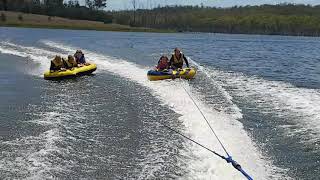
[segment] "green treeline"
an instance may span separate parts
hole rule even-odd
[[[101,21],[107,23],[112,23],[112,16],[107,12],[102,10],[102,8],[106,7],[106,0],[86,0],[86,6],[80,6],[78,0],[71,0],[67,1],[61,0],[0,0],[0,10],[9,11],[14,11],[26,13],[39,14],[43,15],[64,17],[66,18],[84,20]]]
[[[297,5],[289,4],[280,4],[278,5],[272,5],[250,6],[226,8],[217,8],[193,6],[188,6],[160,7],[149,10],[144,10],[140,9],[135,12],[133,11],[122,11],[112,12],[115,23],[123,24],[127,25],[152,28],[169,29],[179,31],[207,32],[224,33],[264,34],[277,35],[291,35],[314,36],[320,36],[320,6]]]
[[[136,27],[143,27],[157,29],[179,31],[205,32],[224,33],[262,34],[279,35],[317,36],[320,36],[320,5],[316,6],[286,4],[272,5],[250,6],[226,8],[222,8],[191,6],[172,6],[160,7],[152,9],[145,9],[118,11],[107,12],[102,9],[106,7],[107,0],[85,0],[85,6],[81,6],[77,0],[0,0],[0,10],[9,11],[14,11],[52,16],[58,16],[73,19],[99,21],[106,23],[115,23],[124,25],[128,25]],[[2,14],[1,20],[5,21],[6,17]]]

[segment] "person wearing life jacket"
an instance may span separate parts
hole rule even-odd
[[[65,66],[61,57],[59,56],[55,56],[55,58],[51,61],[50,70],[51,71],[55,71],[64,70],[65,68]]]
[[[161,56],[158,62],[158,65],[156,66],[156,70],[161,71],[168,69],[169,69],[169,60],[167,56]]]
[[[81,66],[88,64],[86,62],[86,60],[84,56],[84,55],[81,50],[77,50],[75,54],[74,55],[75,58],[77,63]]]
[[[189,64],[187,59],[184,55],[180,50],[181,49],[175,48],[169,63],[171,68],[174,69],[181,69],[183,66],[183,61],[185,61],[187,67],[189,68]]]
[[[78,66],[78,65],[73,56],[71,55],[69,55],[67,59],[63,59],[64,61],[65,66],[67,69],[71,69]]]

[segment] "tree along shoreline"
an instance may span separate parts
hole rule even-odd
[[[0,27],[7,27],[30,28],[35,28],[54,29],[58,29],[81,30],[85,30],[108,31],[112,31],[135,32],[157,32],[161,33],[166,32],[171,32],[167,30],[161,30],[149,28],[137,27],[131,27],[126,25],[112,24],[107,24],[98,21],[80,20],[69,19],[60,17],[35,14],[30,14],[17,12],[7,11],[0,11]]]
[[[69,0],[67,4],[63,4],[62,0],[43,1],[37,0],[24,0],[22,4],[19,0],[0,0],[0,7],[6,10],[17,11],[22,13],[10,17],[10,11],[0,11],[0,26],[33,27],[46,28],[77,29],[107,31],[164,32],[201,32],[212,33],[245,34],[277,35],[304,36],[320,36],[320,5],[316,6],[285,4],[237,7],[227,8],[222,8],[191,6],[172,6],[160,7],[152,9],[143,9],[105,12],[98,7],[106,5],[102,3],[91,3],[91,6],[80,6],[77,0]],[[31,16],[44,15],[46,17],[39,21],[31,18],[24,18],[28,15],[23,13],[34,14]],[[77,23],[66,21],[55,22],[61,17],[67,18],[70,20],[79,20]],[[90,0],[87,2],[101,2],[98,0]],[[6,2],[5,6],[1,2]],[[88,24],[87,22],[97,22]]]
[[[5,11],[12,11],[30,14],[35,14],[51,16],[56,16],[65,18],[81,20],[98,21],[103,22],[107,24],[112,22],[112,18],[111,14],[106,11],[102,10],[106,5],[106,0],[86,0],[86,7],[79,4],[78,0],[67,0],[69,1],[63,0],[0,0],[0,10]]]
[[[225,8],[217,8],[193,6],[172,6],[160,7],[152,9],[139,9],[135,11],[131,10],[121,11],[115,11],[111,12],[114,22],[118,24],[128,25],[136,27],[143,27],[159,29],[166,29],[181,32],[205,32],[216,33],[239,34],[253,34],[270,35],[303,36],[320,36],[320,6],[299,5],[289,4],[279,4],[277,5],[270,5],[252,6]]]

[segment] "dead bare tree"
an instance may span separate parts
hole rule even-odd
[[[7,0],[2,0],[2,4],[4,12],[5,11],[7,11]]]
[[[133,0],[131,1],[132,3],[134,12],[133,13],[133,24],[135,24],[136,20],[136,10],[137,0]]]

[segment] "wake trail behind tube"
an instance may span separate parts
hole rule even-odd
[[[227,161],[227,163],[231,163],[232,166],[240,172],[249,180],[253,180],[251,176],[246,172],[244,170],[241,166],[240,164],[239,164],[234,160],[232,158],[219,138],[208,121],[206,117],[201,110],[192,97],[184,87],[182,86],[190,98],[201,114],[214,135],[223,149],[227,156],[227,157],[224,156],[219,154],[212,150],[211,150],[204,146],[189,138],[174,130],[167,126],[164,127],[166,127],[172,131],[173,131],[179,134],[189,140],[193,142],[203,148],[211,152],[222,159]]]
[[[187,83],[176,81],[164,81],[152,82],[147,80],[146,74],[148,68],[139,66],[133,63],[123,60],[85,50],[86,56],[93,62],[98,64],[98,70],[115,74],[119,76],[135,82],[151,90],[155,97],[160,99],[164,104],[168,106],[177,113],[180,114],[179,120],[184,123],[185,128],[188,135],[200,143],[217,150],[222,150],[217,141],[213,140],[212,135],[206,124],[199,120],[200,114],[182,87],[183,85],[189,92],[193,91],[192,87]],[[217,132],[235,158],[257,179],[282,179],[275,172],[285,171],[273,166],[268,160],[263,159],[260,153],[256,148],[254,144],[243,128],[242,124],[226,114],[213,111],[195,97],[195,101],[207,116],[210,121],[210,124],[214,124],[216,132]],[[198,179],[239,179],[244,178],[223,161],[212,156],[210,153],[194,144],[189,143],[191,152],[188,151],[184,152],[186,157],[188,157],[190,174],[189,175]],[[47,46],[72,53],[80,48],[50,41],[42,41]]]
[[[3,151],[2,153],[2,157],[0,160],[0,169],[2,172],[0,178],[9,177],[33,179],[39,179],[48,178],[48,174],[53,171],[64,172],[68,171],[68,168],[57,165],[52,158],[58,154],[67,154],[66,149],[60,148],[55,144],[58,142],[63,142],[65,138],[60,135],[59,125],[61,127],[61,119],[56,118],[61,114],[54,112],[42,112],[39,119],[32,120],[32,123],[36,123],[44,126],[48,126],[53,127],[45,132],[39,134],[39,136],[32,136],[24,137],[11,141],[1,142],[2,146],[6,147],[11,150]]]
[[[85,151],[78,151],[79,146],[73,146],[78,142],[84,139],[94,141],[99,146],[99,140],[91,140],[92,136],[89,137],[85,136],[85,128],[88,128],[84,122],[87,118],[88,112],[85,108],[78,108],[79,104],[83,104],[76,94],[69,94],[61,93],[61,89],[57,92],[56,88],[48,86],[46,90],[57,94],[52,96],[59,100],[50,101],[50,97],[46,95],[41,96],[42,102],[38,105],[29,104],[27,114],[32,116],[33,118],[29,120],[20,122],[24,124],[39,127],[39,131],[33,133],[37,135],[22,136],[16,139],[8,141],[0,141],[1,146],[5,149],[0,156],[0,179],[10,178],[11,179],[63,179],[67,177],[79,178],[79,174],[75,173],[75,168],[84,162],[80,159],[86,159],[88,156]],[[89,172],[94,168],[89,162],[81,167],[83,171]],[[99,157],[99,161],[107,162],[106,157]],[[87,97],[84,94],[82,98]]]
[[[195,65],[198,71],[198,73],[200,72],[204,74],[209,80],[208,84],[209,83],[213,84],[213,86],[218,88],[219,92],[224,98],[224,105],[222,105],[222,106],[226,107],[222,109],[225,113],[229,114],[235,118],[238,119],[242,119],[243,117],[241,109],[234,103],[233,102],[233,97],[217,82],[212,78],[211,77],[210,73],[202,66],[200,64],[188,57],[190,62]]]
[[[13,55],[29,59],[38,64],[40,68],[35,72],[31,72],[35,75],[39,76],[43,76],[43,72],[49,69],[50,63],[50,62],[54,56],[58,54],[57,52],[48,51],[44,49],[33,47],[32,47],[17,45],[13,43],[9,42],[0,42],[0,53],[6,54]]]
[[[265,111],[265,113],[270,113],[270,108],[272,113],[276,114],[279,118],[290,118],[286,125],[281,126],[287,131],[289,136],[298,135],[308,135],[312,139],[308,138],[311,144],[319,139],[320,127],[320,89],[315,89],[299,88],[289,83],[276,81],[265,80],[259,77],[249,77],[239,73],[235,74],[231,73],[226,73],[221,71],[208,69],[207,71],[211,74],[211,77],[224,84],[224,86],[233,86],[231,93],[235,93],[238,97],[245,97],[251,101],[256,102],[256,106]]]

